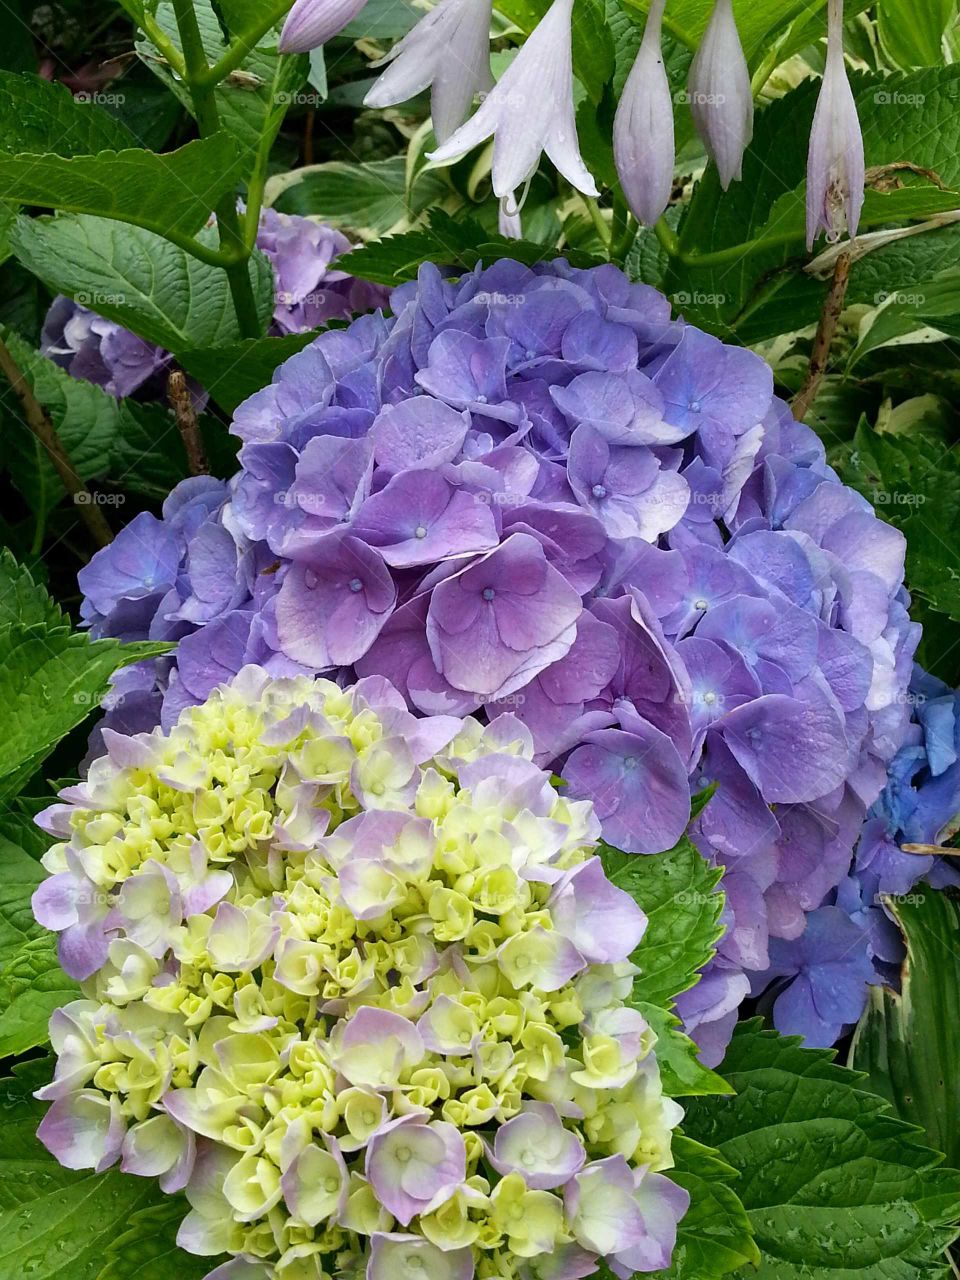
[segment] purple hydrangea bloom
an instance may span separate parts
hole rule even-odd
[[[271,332],[277,335],[302,333],[385,305],[388,294],[382,287],[364,282],[335,267],[335,260],[353,247],[343,234],[329,225],[267,209],[261,216],[257,245],[274,266],[276,295]],[[41,338],[41,351],[73,376],[98,385],[119,399],[139,393],[159,398],[162,394],[161,377],[172,361],[170,353],[69,298],[57,296],[46,317]],[[193,390],[198,403],[205,403],[205,395],[197,387]]]
[[[724,868],[726,934],[702,987],[683,1000],[690,1026],[718,1059],[745,991],[772,981],[785,944],[799,944],[812,913],[830,907],[849,878],[861,829],[910,733],[909,679],[919,634],[903,586],[904,540],[828,467],[820,440],[774,396],[771,372],[761,359],[671,318],[668,300],[610,265],[581,271],[561,260],[529,267],[506,259],[450,280],[429,264],[391,296],[392,315],[362,316],[347,329],[324,333],[234,415],[242,470],[206,507],[187,489],[188,522],[177,490],[165,518],[179,549],[175,583],[157,585],[154,549],[145,547],[142,578],[110,547],[92,563],[86,613],[98,634],[133,633],[180,639],[177,659],[157,665],[165,722],[245,663],[391,679],[417,714],[514,715],[534,741],[537,762],[564,777],[570,795],[591,797],[610,843],[639,854],[670,849],[688,826],[691,794],[715,781],[720,788],[690,830],[703,855]],[[952,786],[953,720],[938,704],[928,715],[941,792]],[[860,955],[868,960],[874,930],[864,927]]]

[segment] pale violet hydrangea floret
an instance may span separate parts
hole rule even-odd
[[[653,1030],[628,1003],[646,917],[632,898],[608,879],[594,850],[600,829],[590,802],[565,799],[535,762],[532,734],[507,713],[486,725],[448,715],[417,719],[391,684],[376,676],[346,688],[310,677],[278,678],[249,665],[200,705],[187,707],[171,729],[131,736],[104,730],[105,755],[39,819],[60,840],[43,858],[50,875],[33,897],[37,919],[60,934],[60,957],[84,996],[52,1016],[55,1078],[37,1094],[50,1103],[38,1136],[65,1166],[155,1177],[166,1193],[184,1192],[190,1208],[177,1237],[182,1248],[202,1256],[234,1255],[207,1280],[329,1280],[333,1275],[378,1280],[529,1280],[585,1277],[604,1257],[617,1275],[667,1267],[688,1194],[665,1176],[681,1108],[663,1095]]]

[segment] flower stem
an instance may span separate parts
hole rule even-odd
[[[223,268],[226,273],[241,336],[258,338],[261,332],[258,311],[248,268],[252,245],[248,247],[242,234],[236,206],[236,194],[227,193],[216,206],[216,214]],[[211,79],[193,0],[172,0],[182,47],[185,70],[184,80],[189,89],[201,137],[208,137],[220,131],[220,121],[215,94],[217,80]]]
[[[599,237],[604,245],[609,247],[612,241],[610,224],[605,220],[596,200],[585,196],[583,200]]]
[[[256,27],[233,39],[225,52],[217,62],[205,69],[200,82],[210,88],[219,83],[235,70],[247,55],[290,9],[293,0],[275,0],[259,21]]]
[[[167,395],[178,426],[187,456],[191,475],[195,476],[209,474],[209,467],[200,434],[195,408],[185,374],[178,367],[170,371],[167,383]]]
[[[795,419],[800,422],[804,421],[815,401],[826,371],[833,341],[843,308],[849,282],[852,260],[849,252],[839,255],[835,266],[833,278],[822,311],[813,345],[808,373],[802,388],[794,399],[791,406]]]

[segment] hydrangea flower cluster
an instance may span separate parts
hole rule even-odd
[[[280,676],[300,671],[388,677],[417,713],[493,717],[512,710],[533,735],[537,762],[563,775],[572,796],[593,800],[607,841],[630,852],[655,853],[673,846],[688,823],[691,790],[719,784],[692,832],[704,854],[725,867],[727,932],[708,977],[682,1000],[684,1016],[713,1061],[719,1057],[743,997],[769,974],[771,938],[795,942],[848,876],[860,828],[907,733],[911,709],[907,691],[919,628],[909,620],[903,581],[904,540],[828,467],[819,439],[774,396],[771,369],[759,358],[671,317],[669,300],[610,266],[578,271],[562,260],[530,267],[506,260],[451,281],[430,265],[392,295],[393,318],[373,314],[321,337],[278,370],[272,384],[238,408],[232,430],[244,441],[233,481],[191,480],[170,496],[161,520],[142,514],[81,573],[86,618],[97,634],[179,640],[178,659],[121,673],[115,714],[128,729],[167,723],[251,660]]]
[[[338,257],[354,247],[343,234],[332,227],[304,217],[284,215],[268,208],[261,216],[257,245],[274,266],[276,293],[271,333],[278,335],[307,332],[334,319],[349,319],[352,315],[377,308],[386,302],[386,290],[348,275],[333,265]],[[61,296],[54,301],[46,317],[41,338],[41,351],[75,377],[94,383],[120,399],[150,387],[172,362],[170,353],[69,298]]]
[[[796,941],[777,941],[771,948],[771,976],[784,980],[773,1006],[774,1021],[785,1033],[801,1027],[814,1042],[827,1046],[838,1039],[847,1025],[858,1020],[866,1004],[867,984],[880,981],[896,986],[904,951],[901,935],[884,906],[891,900],[908,896],[921,880],[940,888],[960,882],[954,859],[928,852],[945,847],[960,826],[960,699],[945,684],[917,668],[909,695],[915,710],[907,739],[891,763],[887,785],[862,828],[851,873],[839,886],[835,900],[810,915],[806,933]]]
[[[68,1168],[122,1168],[185,1194],[191,1207],[177,1237],[184,1249],[203,1256],[235,1255],[208,1280],[326,1280],[332,1274],[376,1280],[572,1280],[593,1274],[602,1256],[618,1277],[667,1267],[688,1194],[658,1171],[671,1167],[671,1134],[683,1111],[663,1096],[651,1027],[627,1003],[646,917],[630,896],[609,881],[592,850],[600,830],[591,803],[564,799],[536,763],[530,730],[509,714],[491,721],[411,715],[399,693],[378,676],[347,688],[306,677],[278,679],[250,666],[169,730],[129,737],[106,730],[108,753],[40,819],[61,841],[43,859],[51,875],[33,897],[37,919],[60,934],[60,958],[86,997],[54,1013],[50,1032],[58,1057],[55,1079],[37,1095],[52,1102],[38,1133]]]

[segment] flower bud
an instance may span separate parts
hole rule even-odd
[[[820,230],[825,231],[830,242],[836,243],[845,226],[851,238],[856,234],[864,197],[865,167],[863,140],[855,102],[845,67],[843,49],[843,0],[830,0],[827,61],[811,134],[808,163],[807,194],[807,245],[811,250]]]
[[[691,109],[697,130],[708,153],[717,165],[722,186],[726,191],[731,181],[740,179],[743,155],[753,136],[754,106],[749,72],[732,9],[732,0],[717,0],[700,46],[691,66],[688,84]]]
[[[624,194],[633,213],[645,226],[653,225],[666,210],[672,190],[675,159],[675,142],[672,98],[663,60],[661,41],[662,23],[665,0],[653,0],[638,55],[625,85],[614,123],[614,157]]]
[[[286,19],[281,34],[279,48],[281,53],[287,54],[308,52],[322,45],[340,33],[365,8],[366,0],[296,0]]]

